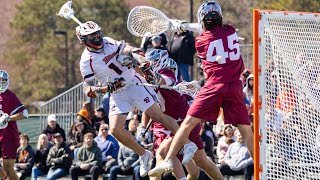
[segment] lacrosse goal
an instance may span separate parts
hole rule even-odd
[[[254,94],[254,109],[255,117],[254,122],[255,130],[255,179],[289,179],[318,179],[320,176],[320,13],[271,11],[254,10],[253,16],[254,56]]]

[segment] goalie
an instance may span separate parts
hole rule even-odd
[[[0,155],[3,160],[3,166],[5,173],[0,169],[0,178],[5,179],[7,173],[9,180],[19,180],[14,169],[14,165],[16,158],[16,153],[19,146],[19,141],[20,141],[18,129],[16,121],[21,120],[28,118],[28,112],[20,101],[15,94],[8,89],[10,80],[9,75],[6,71],[0,69]]]

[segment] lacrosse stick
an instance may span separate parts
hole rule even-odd
[[[181,94],[186,94],[192,97],[193,98],[195,98],[196,95],[201,88],[198,81],[193,81],[189,82],[183,81],[182,82],[174,86],[161,85],[157,85],[144,83],[136,83],[124,82],[124,84],[131,85],[145,86],[149,87],[158,88],[174,90],[180,93]]]
[[[63,17],[67,19],[71,19],[78,23],[81,27],[82,23],[74,16],[74,12],[72,8],[71,7],[72,1],[69,1],[65,3],[60,9],[59,13],[57,15],[61,17]]]
[[[137,6],[130,11],[127,22],[127,27],[129,32],[133,35],[139,37],[150,37],[161,34],[168,30],[175,31],[184,31],[186,30],[199,32],[200,28],[198,24],[199,23],[188,23],[184,21],[169,19],[164,13],[159,10],[152,7],[146,6]]]

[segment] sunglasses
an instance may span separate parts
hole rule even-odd
[[[99,129],[102,131],[108,131],[110,129],[106,128],[104,129]]]

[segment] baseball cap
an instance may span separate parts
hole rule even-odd
[[[161,39],[161,37],[159,36],[154,36],[150,39],[156,41],[160,41]]]
[[[62,137],[61,133],[56,133],[52,136],[55,138],[58,137]]]
[[[50,121],[56,121],[56,115],[54,114],[50,114],[47,119],[48,123]]]

